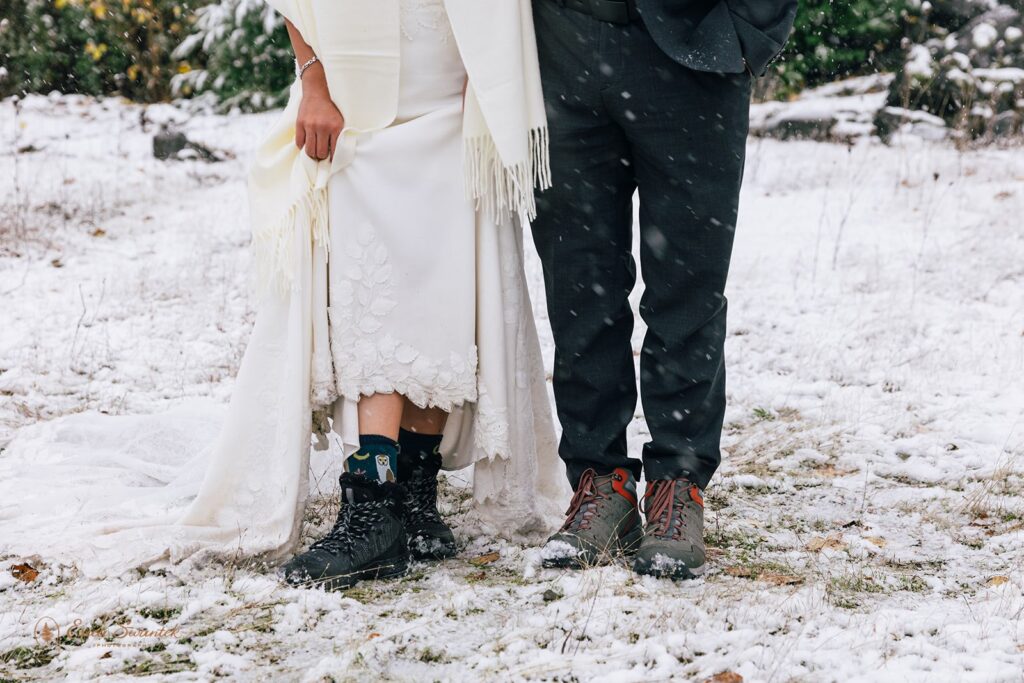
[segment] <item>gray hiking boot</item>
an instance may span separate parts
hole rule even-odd
[[[677,580],[696,578],[704,573],[706,565],[706,553],[703,535],[703,498],[701,490],[695,485],[684,479],[649,481],[644,499],[647,522],[643,540],[634,560],[633,568],[636,573]]]
[[[550,538],[542,551],[543,566],[580,568],[607,563],[618,555],[636,551],[643,534],[639,512],[637,508],[636,481],[626,468],[618,468],[608,475],[598,476],[592,468],[583,473],[566,514],[567,518],[560,531]]]

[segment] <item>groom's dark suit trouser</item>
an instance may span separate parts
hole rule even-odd
[[[574,488],[582,472],[591,467],[602,473],[628,466],[639,477],[641,462],[627,457],[626,431],[636,411],[637,389],[631,338],[634,322],[628,298],[636,280],[636,266],[631,255],[634,191],[639,190],[640,266],[645,286],[638,310],[648,327],[640,356],[640,391],[650,439],[643,447],[643,470],[648,480],[686,478],[705,488],[720,462],[720,439],[726,400],[723,349],[726,333],[726,300],[723,294],[732,250],[747,133],[751,75],[697,72],[666,57],[639,21],[626,25],[609,24],[547,0],[535,0],[534,9],[541,68],[551,135],[552,188],[540,194],[532,235],[543,263],[549,315],[555,340],[554,390],[563,433],[559,449]]]

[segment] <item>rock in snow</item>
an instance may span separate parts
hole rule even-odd
[[[947,3],[912,3],[909,9],[919,32],[909,45],[898,77],[892,83],[886,104],[890,107],[922,111],[942,118],[948,126],[971,138],[992,141],[1018,135],[1021,131],[1020,115],[1024,110],[1024,32],[1022,28],[1021,3],[976,1]],[[884,139],[892,130],[891,110],[881,110],[875,124]],[[956,27],[951,33],[948,26]]]
[[[756,136],[788,140],[807,140],[837,142],[849,142],[875,133],[874,119],[877,111],[884,106],[888,86],[894,76],[885,74],[848,79],[806,91],[793,101],[759,103],[751,107],[751,133]]]

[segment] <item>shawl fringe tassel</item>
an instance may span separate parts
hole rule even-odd
[[[326,254],[330,253],[328,194],[326,187],[313,187],[304,195],[294,202],[280,219],[261,231],[254,233],[253,240],[258,281],[264,284],[267,290],[283,296],[292,290],[297,269],[296,232],[308,226],[310,230],[313,245],[324,249]]]
[[[526,220],[533,220],[536,215],[536,204],[534,190],[544,190],[551,186],[551,178],[548,127],[535,127],[529,131],[529,153],[525,161],[509,166],[503,165],[492,137],[488,135],[476,136],[465,140],[465,182],[467,196],[475,202],[477,210],[484,210],[492,215],[498,224],[506,214],[525,216]]]

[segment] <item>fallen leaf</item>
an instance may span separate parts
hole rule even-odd
[[[498,551],[492,551],[494,552],[487,553],[471,559],[469,561],[472,565],[480,566],[492,563],[496,561],[501,557]]]
[[[704,679],[703,683],[743,683],[744,679],[740,674],[729,671],[723,671],[708,678]]]
[[[757,580],[766,582],[776,586],[789,585],[795,585],[803,582],[802,578],[794,575],[771,573],[766,573],[758,575]]]
[[[106,231],[101,228],[97,228],[92,231],[91,236],[96,237],[102,237],[106,235]]]
[[[806,545],[806,549],[813,552],[817,552],[823,549],[841,549],[846,547],[839,534],[834,534],[827,537],[818,537],[814,538]]]
[[[989,587],[996,587],[1008,583],[1009,581],[1008,577],[1000,575],[991,577],[986,584]]]
[[[378,632],[373,632],[368,635],[368,640],[372,640],[373,639],[381,636],[382,635]]]
[[[35,580],[38,576],[38,572],[35,568],[28,564],[17,564],[12,567],[11,570],[12,575],[17,579],[24,582],[29,583]]]
[[[724,570],[726,574],[737,577],[752,579],[765,582],[777,586],[798,584],[803,582],[802,578],[798,576],[786,574],[770,572],[757,572],[754,568],[742,566],[731,566]]]
[[[725,573],[735,577],[748,578],[752,577],[754,573],[751,568],[742,566],[730,566],[725,569]]]
[[[863,538],[876,546],[883,549],[886,545],[886,541],[884,538],[876,536],[865,536]]]
[[[815,475],[832,478],[854,474],[858,470],[854,469],[837,468],[835,465],[827,464],[813,470]]]

